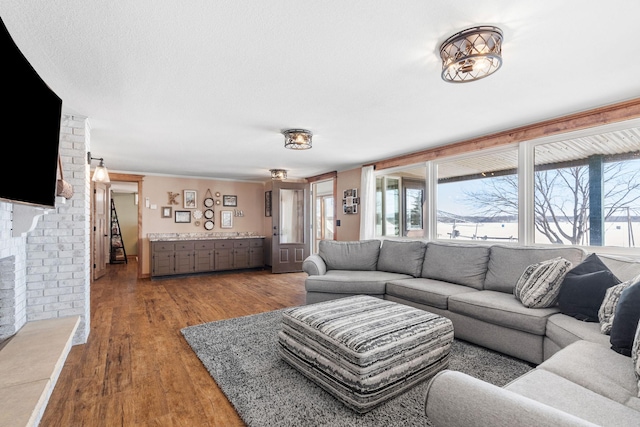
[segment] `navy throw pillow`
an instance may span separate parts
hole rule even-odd
[[[603,301],[608,288],[621,283],[619,279],[612,273],[608,270],[604,270],[585,274],[577,275],[571,275],[567,274],[562,284],[558,299],[558,304],[562,313],[573,317],[581,321],[594,322],[599,322],[598,312]]]
[[[640,317],[640,280],[636,280],[633,284],[624,290],[621,295],[616,308],[610,335],[611,348],[615,351],[619,353],[630,357],[635,333]]]
[[[579,264],[570,270],[566,275],[579,275],[591,273],[601,271],[609,271],[608,267],[604,263],[597,255],[598,254],[592,253]]]

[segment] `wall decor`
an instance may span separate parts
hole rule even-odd
[[[272,215],[272,192],[271,190],[265,192],[265,216],[267,217],[271,217]]]
[[[204,217],[207,219],[213,219],[214,217],[214,211],[212,209],[208,209],[204,211]]]
[[[214,201],[212,197],[212,195],[210,189],[207,189],[207,190],[204,197],[203,203],[204,207],[209,208],[213,206],[214,205]]]
[[[207,220],[209,221],[205,221],[204,226],[205,229],[208,230],[212,230],[214,227],[214,222],[211,220]]]
[[[356,187],[351,189],[343,190],[343,214],[358,214],[358,206],[360,203],[360,199],[357,195],[357,191]]]
[[[223,206],[236,207],[237,207],[237,196],[235,195],[224,195],[223,198]]]
[[[221,221],[220,228],[232,228],[233,226],[233,211],[227,210],[225,211],[221,211]]]
[[[183,190],[184,206],[185,209],[195,209],[197,206],[197,194],[196,190]]]
[[[177,205],[178,203],[176,200],[176,199],[179,195],[179,193],[168,192],[168,204],[173,205]]]
[[[161,217],[164,218],[171,218],[172,216],[172,207],[166,206],[161,208]]]
[[[175,222],[178,223],[190,223],[191,221],[191,211],[175,211]]]

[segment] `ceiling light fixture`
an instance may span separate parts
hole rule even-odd
[[[100,161],[99,165],[95,168],[92,179],[92,181],[96,182],[109,183],[110,179],[107,168],[104,165],[104,158],[97,158],[91,157],[91,153],[88,151],[87,156],[88,164],[90,165],[92,160],[98,160]]]
[[[270,171],[272,180],[283,180],[287,178],[287,171],[282,169],[271,169]]]
[[[285,137],[285,148],[297,150],[303,150],[312,148],[312,132],[307,130],[301,129],[290,129],[282,132]]]
[[[448,82],[457,83],[469,82],[481,79],[490,75],[497,71],[502,65],[501,47],[503,40],[503,32],[496,26],[478,26],[463,30],[448,38],[440,47],[440,55],[442,59],[442,79]]]

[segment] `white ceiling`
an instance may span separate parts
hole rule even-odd
[[[266,180],[270,167],[287,169],[291,179],[348,169],[369,162],[500,131],[640,96],[640,49],[636,39],[640,6],[639,0],[487,0],[319,1],[303,0],[83,1],[0,0],[0,15],[19,47],[40,75],[63,100],[65,111],[87,116],[91,125],[91,149],[93,157],[104,157],[108,170],[146,174],[163,174],[241,180]],[[503,67],[487,79],[465,84],[444,83],[440,77],[439,44],[454,32],[476,25],[496,25],[504,31]],[[315,133],[313,149],[305,151],[285,150],[280,132],[287,128],[306,128]]]

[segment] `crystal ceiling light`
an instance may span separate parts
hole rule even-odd
[[[303,150],[312,148],[312,132],[307,130],[301,129],[290,129],[282,132],[285,137],[285,148],[297,150]]]
[[[442,59],[442,79],[448,82],[457,83],[469,82],[481,79],[490,75],[497,71],[502,65],[501,47],[503,40],[503,32],[496,26],[478,26],[463,30],[448,38],[440,47],[440,55]]]

